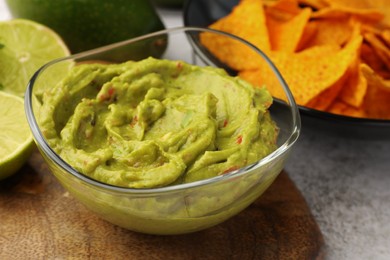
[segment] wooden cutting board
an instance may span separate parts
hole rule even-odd
[[[175,236],[158,236],[135,233],[115,226],[99,218],[89,211],[64,190],[50,173],[41,156],[36,151],[26,165],[15,175],[0,183],[0,259],[83,259],[87,258],[96,259],[253,259],[322,259],[324,243],[322,235],[303,197],[285,172],[281,174],[263,196],[237,216],[215,227],[195,233]]]

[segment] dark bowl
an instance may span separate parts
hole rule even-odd
[[[298,106],[301,115],[302,127],[302,131],[311,131],[322,132],[326,134],[349,138],[355,138],[373,140],[390,139],[390,120],[385,120],[362,118],[357,118],[339,115],[334,114],[317,110],[302,106]],[[237,5],[240,0],[187,0],[184,5],[183,18],[185,26],[207,27],[214,22],[230,13],[233,7]],[[206,54],[211,60],[210,53]],[[194,43],[199,44],[196,40]],[[201,50],[205,48],[197,48]]]

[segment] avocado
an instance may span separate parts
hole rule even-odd
[[[165,27],[151,2],[146,0],[79,0],[5,0],[13,17],[33,20],[49,27],[58,33],[62,38],[72,53],[76,53],[132,38],[152,32],[164,29]],[[153,44],[153,46],[142,47],[139,51],[144,52],[141,56],[157,56],[163,52],[166,46],[163,44]]]

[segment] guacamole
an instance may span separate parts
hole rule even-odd
[[[255,162],[275,150],[278,129],[270,116],[268,109],[273,99],[265,88],[256,88],[237,77],[231,77],[222,69],[194,66],[181,61],[174,61],[149,58],[138,62],[130,61],[119,64],[82,64],[74,66],[67,77],[56,86],[43,95],[40,118],[41,129],[49,144],[66,162],[80,172],[102,182],[117,186],[135,188],[152,188],[191,182],[209,178],[229,172]]]

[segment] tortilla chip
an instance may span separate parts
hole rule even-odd
[[[250,42],[260,49],[265,52],[269,52],[270,46],[263,7],[261,0],[242,0],[232,11],[230,14],[212,24],[210,28],[216,29],[236,35]],[[208,33],[203,33],[201,36],[201,43],[205,46],[219,59],[233,68],[237,70],[256,68],[259,61],[256,53],[241,43],[237,41],[229,39],[226,37]]]
[[[390,48],[388,47],[373,33],[371,33],[367,32],[363,34],[364,38],[372,47],[374,51],[377,55],[387,67],[388,68],[390,69]]]
[[[312,21],[309,21],[306,25],[303,32],[299,43],[296,49],[296,52],[299,52],[307,48],[312,40],[313,39],[317,36],[316,35],[318,32],[317,24]]]
[[[384,119],[390,119],[390,82],[383,81],[383,79],[378,76],[370,67],[365,64],[361,64],[361,69],[363,73],[367,80],[368,86],[367,91],[363,105],[366,112],[367,116],[371,118]]]
[[[352,13],[358,13],[361,11],[371,12],[374,11],[381,13],[382,19],[377,20],[379,16],[374,19],[378,22],[381,22],[385,24],[390,24],[390,15],[389,0],[353,0],[355,1],[347,0],[324,0],[332,7],[345,10]]]
[[[313,37],[306,43],[305,48],[307,48],[318,45],[331,44],[336,44],[340,46],[344,45],[351,37],[352,27],[349,22],[349,18],[339,18],[337,19],[321,19],[315,20],[311,22],[312,26],[316,28],[316,33],[314,37]]]
[[[295,0],[283,0],[268,2],[266,4],[264,0],[263,1],[267,11],[271,11],[271,12],[276,14],[278,19],[289,19],[293,16],[297,15],[298,14],[302,11],[298,4],[299,3]]]
[[[271,49],[275,51],[294,52],[296,49],[300,41],[305,27],[311,15],[311,9],[309,8],[302,9],[297,15],[292,15],[289,17],[282,17],[278,14],[281,12],[277,9],[271,7],[266,9],[266,22],[268,29],[270,33],[269,37],[271,44]]]
[[[313,13],[312,17],[315,18],[341,19],[345,19],[350,17],[353,16],[356,18],[365,22],[377,23],[383,20],[384,16],[382,12],[375,9],[358,9],[347,7],[337,7],[331,6],[319,10],[319,11]]]
[[[328,109],[327,112],[329,112],[335,114],[346,116],[361,118],[363,118],[367,117],[367,116],[363,108],[361,107],[356,108],[356,107],[351,106],[338,99],[336,99],[331,105]]]
[[[306,106],[311,108],[324,111],[325,110],[329,107],[336,98],[341,90],[348,79],[350,75],[350,71],[348,69],[344,75],[331,86],[327,88],[307,103]]]
[[[382,10],[381,11],[384,15],[384,17],[382,21],[381,22],[382,25],[388,28],[390,25],[390,14],[389,1],[387,0],[376,0],[371,3],[374,4],[378,10]]]
[[[238,76],[243,79],[249,82],[255,86],[258,87],[265,87],[270,92],[273,97],[278,98],[286,101],[286,97],[285,93],[281,87],[280,83],[277,78],[273,75],[269,68],[263,67],[262,68],[250,70],[243,70],[239,71]]]
[[[375,24],[367,23],[362,23],[362,34],[367,33],[365,32],[374,33],[372,34],[380,35],[382,31],[382,29],[378,28]]]
[[[263,4],[266,5],[271,5],[276,3],[277,2],[279,1],[277,0],[262,0]]]
[[[366,1],[368,0],[352,0],[354,1],[348,0],[325,0],[329,5],[329,6],[342,8],[359,9],[368,9],[372,8],[372,5],[370,3],[372,0]]]
[[[390,70],[377,70],[379,71],[375,71],[377,75],[384,79],[385,83],[386,82],[390,81]],[[386,84],[387,86],[387,83]]]
[[[326,0],[298,0],[299,5],[306,7],[311,7],[313,9],[318,10],[329,6],[329,2],[328,4]]]
[[[270,58],[283,76],[291,90],[297,103],[301,105],[305,105],[311,100],[327,89],[332,86],[344,75],[352,61],[356,59],[357,54],[363,38],[360,36],[354,39],[341,50],[336,46],[325,45],[314,47],[299,53],[288,54],[279,52],[270,54]],[[266,86],[272,95],[280,99],[284,99],[284,93],[275,77],[271,77],[267,68],[263,67],[256,70],[248,70],[239,72],[239,76],[258,86]]]
[[[386,29],[388,30],[383,30],[381,33],[382,40],[384,41],[386,45],[390,48],[390,29]]]
[[[362,105],[367,89],[367,81],[360,69],[360,59],[356,59],[354,63],[350,68],[350,75],[347,81],[341,91],[339,95],[339,99],[347,104],[356,108],[360,107]]]
[[[377,54],[372,47],[372,46],[367,43],[364,42],[361,47],[360,54],[361,59],[363,63],[365,63],[375,71],[379,71],[384,70],[386,69],[386,65],[384,64],[382,60]]]
[[[390,92],[390,80],[386,80],[375,72],[375,71],[366,64],[360,64],[360,69],[362,73],[367,80],[368,84],[373,85],[375,85],[375,87],[380,89],[384,91]]]

